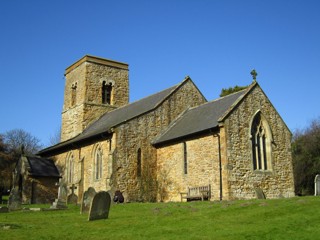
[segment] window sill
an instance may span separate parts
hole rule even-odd
[[[253,172],[256,174],[271,175],[273,174],[273,171],[271,170],[254,170]]]

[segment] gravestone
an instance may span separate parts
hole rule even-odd
[[[98,192],[94,197],[91,204],[89,214],[88,220],[91,221],[101,219],[106,219],[108,218],[111,202],[111,197],[109,193],[104,191],[100,191],[102,192]]]
[[[14,187],[11,192],[9,196],[8,205],[8,207],[9,211],[20,210],[21,208],[21,204],[22,202],[20,192],[18,187]]]
[[[91,204],[91,203],[93,199],[96,194],[96,192],[94,188],[90,187],[89,187],[87,191],[85,191],[82,197],[81,207],[80,214],[89,212]]]
[[[67,203],[70,204],[77,204],[78,200],[78,196],[74,193],[74,190],[78,188],[73,184],[72,185],[70,188],[72,192],[71,193],[68,197],[67,199]]]
[[[8,211],[8,207],[0,207],[0,213],[8,213],[9,209]]]
[[[261,188],[255,188],[255,191],[257,199],[266,199],[265,195],[262,190]]]
[[[320,174],[316,175],[314,182],[315,184],[315,196],[319,196],[320,194],[320,175],[318,175]]]
[[[67,188],[65,182],[61,179],[57,185],[59,185],[58,192],[58,198],[54,200],[56,201],[52,203],[51,209],[63,209],[67,208],[66,204],[67,194]]]

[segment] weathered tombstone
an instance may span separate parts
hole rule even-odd
[[[70,195],[68,196],[67,201],[68,204],[77,204],[78,200],[78,196],[74,193],[74,190],[78,188],[76,187],[73,183],[71,188],[70,186],[71,191],[72,191]]]
[[[90,208],[89,215],[88,219],[89,221],[101,219],[106,219],[108,218],[111,202],[111,197],[109,193],[104,191],[101,191],[96,194],[93,199]]]
[[[8,207],[9,211],[20,210],[21,208],[21,204],[22,202],[19,189],[18,187],[14,187],[11,192],[9,196],[8,205]]]
[[[89,187],[87,191],[85,191],[82,197],[81,207],[80,214],[89,212],[91,203],[93,199],[96,194],[96,192],[94,188],[90,187]]]
[[[9,209],[8,211],[8,207],[0,207],[0,213],[8,213]]]
[[[255,191],[257,199],[266,199],[265,195],[262,190],[261,188],[255,188]]]
[[[314,182],[315,184],[315,196],[319,196],[320,194],[320,175],[318,175],[320,174],[316,175]]]
[[[58,186],[59,184],[58,193],[58,198],[56,199],[55,200],[50,208],[53,209],[62,209],[67,208],[66,204],[67,194],[67,189],[66,185],[63,180],[60,180]]]

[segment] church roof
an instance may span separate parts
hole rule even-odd
[[[111,129],[114,127],[148,112],[151,111],[157,107],[169,96],[174,92],[187,81],[192,81],[188,76],[182,82],[174,86],[157,93],[144,98],[122,107],[116,109],[103,115],[96,121],[90,125],[80,134],[73,138],[66,141],[42,150],[38,153],[41,155],[45,155],[46,153],[64,148],[76,143],[80,142],[105,133],[111,132]]]
[[[32,156],[33,157],[27,156],[28,163],[30,168],[28,169],[29,175],[39,177],[60,177],[60,174],[53,161],[54,160],[49,159],[36,157]]]
[[[189,109],[185,112],[168,127],[166,131],[156,138],[153,143],[155,145],[170,141],[175,140],[198,133],[211,129],[218,127],[219,122],[232,110],[237,103],[241,100],[251,87],[246,89],[212,101]]]

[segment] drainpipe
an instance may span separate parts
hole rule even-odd
[[[220,185],[220,201],[222,201],[222,195],[223,197],[222,192],[222,169],[221,154],[221,149],[220,134],[218,133],[213,135],[215,136],[213,137],[217,137],[218,139],[218,152],[219,156],[218,154],[219,158],[219,169]]]

